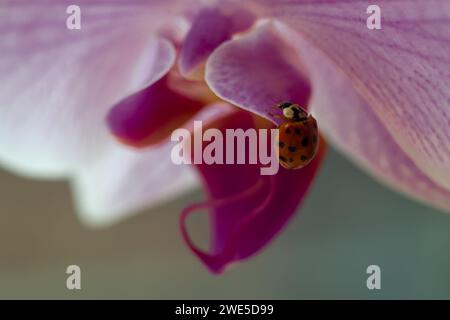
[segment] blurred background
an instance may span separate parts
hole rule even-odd
[[[187,204],[202,198],[201,192],[197,190],[169,204],[141,212],[112,227],[94,230],[82,225],[76,216],[69,187],[66,182],[43,182],[18,177],[6,171],[0,171],[0,298],[42,298],[80,299],[85,298],[211,299],[306,299],[310,298],[341,299],[359,298],[364,299],[390,299],[429,298],[450,299],[450,215],[433,209],[408,199],[384,187],[350,163],[331,148],[323,166],[307,200],[286,229],[264,250],[246,262],[233,266],[221,276],[212,276],[189,251],[182,241],[178,226],[178,214]],[[66,287],[66,267],[72,264],[81,266],[81,290],[69,291]],[[372,264],[381,266],[381,290],[368,290],[366,286],[366,267]],[[199,242],[207,238],[206,219],[197,218],[189,222],[191,232]]]

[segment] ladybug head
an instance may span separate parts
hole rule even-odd
[[[283,114],[284,117],[289,120],[296,121],[300,121],[305,120],[308,116],[308,114],[306,110],[305,110],[297,104],[294,104],[290,102],[284,102],[278,105],[278,107],[282,110]]]

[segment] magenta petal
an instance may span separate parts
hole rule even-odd
[[[221,98],[233,104],[272,120],[277,124],[278,119],[270,117],[268,113],[273,112],[272,106],[283,101],[293,101],[307,108],[311,90],[300,62],[294,54],[295,50],[283,41],[276,33],[271,23],[266,23],[250,33],[225,43],[215,50],[208,60],[206,67],[206,80],[212,91]]]
[[[149,87],[134,94],[128,97],[117,104],[109,111],[107,118],[107,122],[112,133],[125,143],[135,146],[144,146],[154,144],[159,142],[170,134],[173,129],[182,125],[190,118],[202,108],[203,104],[201,101],[191,99],[175,91],[169,87],[167,76]]]
[[[224,42],[230,39],[233,33],[247,29],[253,23],[253,17],[241,8],[238,11],[231,8],[227,9],[216,7],[207,7],[198,13],[193,23],[189,32],[185,38],[181,49],[180,58],[180,71],[184,76],[188,76],[195,71],[204,62],[211,52]]]
[[[282,228],[297,210],[317,172],[324,152],[325,144],[321,143],[321,150],[311,164],[300,170],[286,170],[281,167],[277,175],[269,176],[260,175],[259,165],[195,165],[201,176],[209,198],[207,202],[190,206],[183,211],[180,220],[183,237],[190,248],[213,273],[221,273],[228,264],[247,258],[254,254],[266,245]],[[210,252],[205,252],[195,246],[188,235],[185,224],[189,215],[199,208],[210,209],[212,235]],[[245,129],[255,127],[254,119],[249,113],[240,111],[227,118],[220,129],[225,134],[225,128],[230,129],[240,128]],[[285,192],[285,190],[295,190],[295,192]]]

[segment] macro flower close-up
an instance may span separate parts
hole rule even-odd
[[[380,28],[368,28],[371,2],[352,0],[321,1],[295,0],[202,1],[198,0],[78,0],[0,1],[0,166],[25,178],[69,181],[76,210],[81,221],[88,226],[105,228],[117,224],[140,210],[165,205],[194,190],[203,190],[204,200],[184,202],[182,212],[173,212],[179,219],[179,230],[187,248],[214,274],[225,274],[229,265],[249,259],[271,244],[296,214],[300,214],[330,149],[334,149],[389,189],[443,212],[450,212],[450,2],[446,0],[419,1],[379,0],[376,7],[381,8]],[[258,147],[269,151],[276,146],[280,166],[275,174],[260,174],[267,164],[195,161],[174,164],[175,129],[184,129],[192,135],[192,146],[198,131],[193,121],[201,121],[203,128],[225,136],[230,129],[255,130],[283,128],[287,113],[278,107],[283,104],[296,105],[318,125],[306,125],[292,133],[301,136],[301,146],[315,148],[310,155],[298,155],[305,165],[295,170],[287,167],[297,159],[282,154],[285,141],[258,137]],[[198,247],[186,225],[192,215],[205,213],[208,217],[209,249]],[[246,144],[247,160],[256,151]],[[202,149],[214,139],[202,137]],[[289,152],[294,154],[298,148],[289,146]],[[74,22],[80,23],[77,28],[68,28]]]

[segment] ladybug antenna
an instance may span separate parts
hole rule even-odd
[[[279,104],[278,103],[278,107],[282,110],[291,106],[292,104],[293,106],[293,103],[288,101],[284,101],[286,102],[283,102]]]

